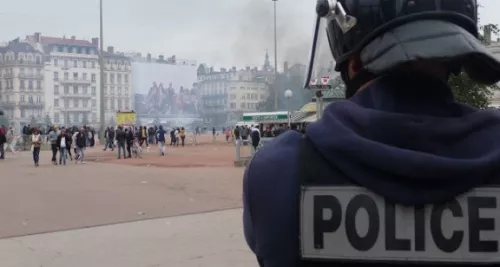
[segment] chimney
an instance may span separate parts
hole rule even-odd
[[[250,70],[250,66],[246,66],[246,70],[249,71]]]
[[[234,65],[232,68],[233,73],[234,71],[235,73],[237,69]]]
[[[76,36],[71,36],[71,40],[76,40]]]
[[[149,52],[147,55],[147,61],[151,61],[151,55]]]
[[[92,45],[97,46],[99,46],[99,38],[92,38]]]
[[[172,55],[171,59],[173,64],[177,63],[176,62],[176,56],[174,55]]]
[[[159,55],[159,59],[160,61],[164,61],[164,55]]]
[[[38,43],[42,42],[41,41],[41,33],[39,32],[35,32],[34,35],[34,41]]]
[[[286,60],[284,63],[284,72],[287,72],[288,70],[288,63]]]
[[[107,52],[113,54],[114,52],[114,47],[112,46],[108,46],[107,48]]]

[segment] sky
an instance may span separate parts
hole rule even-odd
[[[262,66],[266,50],[268,49],[272,65],[274,57],[273,1],[268,0],[143,0],[103,0],[104,14],[104,46],[114,46],[116,51],[127,52],[140,52],[144,55],[150,53],[154,56],[162,54],[166,57],[173,55],[180,59],[194,60],[216,67],[229,67]],[[99,36],[99,0],[78,1],[74,0],[0,0],[0,23],[3,27],[0,33],[0,41],[6,41],[38,32],[45,36],[75,36],[80,39],[89,39]],[[285,60],[292,63],[306,62],[309,53],[315,13],[315,0],[277,0],[277,12],[278,66]],[[494,23],[500,25],[500,0],[478,0],[481,5],[480,18],[482,24]]]

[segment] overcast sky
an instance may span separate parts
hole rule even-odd
[[[273,63],[273,5],[272,0],[104,0],[104,37],[105,46],[112,45],[119,51],[171,55],[176,54],[177,58],[190,59],[218,67],[261,65],[267,48]],[[78,38],[90,39],[99,35],[99,0],[78,1],[74,0],[0,0],[0,24],[3,28],[0,32],[0,40],[5,41],[37,32],[47,36],[70,36],[74,35]],[[314,14],[315,0],[279,0],[277,4],[278,36],[278,61],[306,61],[308,54]],[[480,11],[481,24],[494,23],[500,24],[500,0],[479,0],[483,7]]]

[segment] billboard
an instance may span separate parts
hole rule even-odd
[[[148,62],[132,62],[133,85],[135,105],[134,110],[139,117],[155,117],[162,118],[170,115],[191,114],[198,114],[199,106],[201,103],[196,85],[197,79],[197,67],[189,65],[178,65]]]

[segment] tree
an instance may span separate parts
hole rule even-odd
[[[452,75],[449,80],[449,85],[453,91],[457,102],[470,105],[479,108],[487,108],[490,102],[491,96],[493,95],[493,91],[500,90],[499,85],[486,86],[488,85],[479,84],[473,81],[463,72],[458,75]],[[499,27],[495,24],[489,24],[479,27],[487,34],[480,36],[481,41],[486,45],[491,45],[491,34],[495,34],[495,35],[499,33]]]

